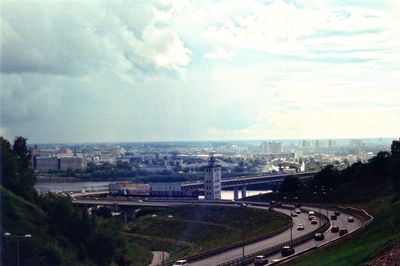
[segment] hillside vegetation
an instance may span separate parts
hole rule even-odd
[[[343,266],[359,265],[374,257],[382,251],[391,247],[395,243],[400,241],[400,200],[396,200],[392,203],[389,199],[382,201],[377,201],[360,207],[363,207],[375,215],[375,219],[365,230],[346,242],[311,255],[290,263],[290,265],[301,266],[315,265],[328,266],[328,265]]]
[[[20,265],[108,265],[112,264],[125,265],[143,265],[146,263],[136,264],[137,261],[148,261],[152,258],[150,254],[137,245],[129,245],[121,223],[119,219],[106,218],[96,215],[89,216],[86,209],[74,206],[69,198],[51,194],[37,195],[33,187],[36,177],[29,167],[30,155],[26,147],[26,139],[17,136],[13,145],[1,137],[1,168],[2,186],[0,186],[1,206],[1,265],[17,265],[17,241],[16,237],[21,236],[19,243],[20,259]],[[31,234],[30,238],[22,237],[27,234]],[[5,231],[11,235],[5,236]],[[135,254],[138,258],[132,258]]]
[[[225,245],[241,241],[243,237],[247,239],[276,230],[288,224],[290,220],[285,216],[278,213],[273,213],[249,208],[213,207],[185,206],[154,210],[152,212],[142,216],[128,224],[131,240],[139,243],[154,250],[158,250],[162,249],[171,253],[172,258],[177,258],[188,255],[192,255]]]

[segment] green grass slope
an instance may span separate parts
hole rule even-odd
[[[245,239],[247,239],[276,230],[288,224],[289,221],[285,215],[247,208],[212,207],[190,206],[183,207],[174,207],[157,211],[153,209],[153,212],[140,217],[133,222],[129,224],[130,240],[148,247],[152,250],[165,250],[171,253],[172,258],[176,258],[188,255],[192,255],[225,245],[241,241],[243,229]],[[157,216],[153,216],[156,212]]]
[[[24,238],[20,240],[20,256],[22,265],[42,265],[77,264],[74,258],[76,255],[73,249],[71,249],[68,241],[62,241],[61,245],[48,234],[48,230],[46,216],[40,208],[7,190],[2,187],[0,188],[1,198],[1,205],[2,215],[1,219],[2,233],[9,232],[14,236],[19,235],[31,234],[32,238]],[[16,265],[16,238],[12,237],[3,237],[2,262],[6,265]]]
[[[329,248],[306,257],[300,258],[296,261],[288,264],[297,266],[316,265],[327,265],[344,266],[359,265],[371,258],[375,257],[380,252],[390,247],[396,241],[400,241],[400,199],[389,200],[385,200],[375,201],[363,206],[363,205],[357,207],[362,207],[371,212],[375,217],[374,221],[364,230],[360,232],[357,236],[341,244]]]

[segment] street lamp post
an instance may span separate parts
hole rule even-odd
[[[11,233],[7,232],[5,232],[4,235],[6,237],[12,237],[16,238],[17,242],[17,266],[20,266],[20,262],[19,249],[19,240],[25,238],[31,238],[32,236],[31,234],[19,235],[12,235]]]
[[[244,249],[245,244],[244,237],[244,227],[242,222],[242,263],[244,266],[244,258],[245,254]]]
[[[292,246],[292,238],[293,234],[292,236],[293,224],[293,219],[290,219],[291,224],[290,235],[290,246]]]

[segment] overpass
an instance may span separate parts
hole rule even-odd
[[[237,200],[239,199],[239,188],[242,194],[242,198],[246,197],[247,190],[247,186],[257,184],[280,184],[288,176],[297,176],[302,179],[310,178],[318,172],[314,171],[312,172],[308,172],[288,174],[289,173],[281,174],[262,174],[251,176],[241,176],[224,179],[221,180],[221,185],[222,189],[234,189],[234,199]],[[181,185],[182,190],[189,191],[199,190],[204,188],[204,184],[203,181],[194,181],[192,182],[186,182]],[[74,197],[85,196],[96,196],[107,195],[108,191],[103,190],[103,191],[78,192],[73,194]]]
[[[221,185],[222,189],[230,188],[234,188],[234,199],[237,200],[238,198],[238,192],[240,188],[242,191],[242,198],[246,197],[247,186],[257,184],[278,184],[282,182],[288,176],[296,176],[302,179],[306,179],[311,177],[315,175],[318,171],[311,171],[313,172],[308,172],[288,174],[289,173],[272,175],[270,174],[262,174],[254,176],[242,176],[226,179],[221,179]],[[182,190],[196,190],[203,189],[204,185],[202,181],[197,181],[193,182],[187,182],[182,184]]]

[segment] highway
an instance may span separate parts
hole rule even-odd
[[[216,206],[214,205],[240,208],[242,203],[247,203],[247,208],[266,209],[270,206],[264,203],[260,206],[255,202],[240,202],[240,204],[229,201],[210,202],[204,201],[195,201],[191,200],[187,201],[137,201],[127,200],[105,199],[80,199],[73,199],[73,204],[98,205],[113,205],[117,204],[123,206],[139,206],[137,207],[154,206],[165,207],[181,205],[203,205]],[[200,260],[190,262],[190,265],[196,266],[215,265],[221,264],[242,257],[242,247],[238,247],[221,253],[210,256]],[[245,246],[243,255],[247,255],[281,243],[290,240],[290,229],[289,229],[277,235]],[[308,213],[303,212],[296,217],[293,217],[293,224],[292,235],[293,239],[307,234],[318,228],[320,224],[312,225],[308,218]],[[322,241],[311,240],[305,243],[295,247],[296,253],[302,252],[311,248],[317,246],[327,243],[339,238],[339,233],[331,233],[330,228],[325,233],[325,239]],[[336,220],[330,222],[334,225],[338,225],[340,229],[346,228],[350,233],[363,225],[362,222],[355,217],[354,222],[350,223],[348,221],[349,214],[341,213]],[[283,208],[274,208],[275,211],[288,215],[288,220],[291,211]],[[269,261],[282,258],[280,253],[268,257]],[[330,217],[331,211],[324,209],[320,209],[321,213]],[[297,224],[304,224],[305,230],[296,230]],[[317,208],[305,207],[309,210],[314,210],[317,214],[320,210]]]
[[[216,265],[238,258],[242,256],[242,249],[241,247],[219,254],[197,261],[191,262],[190,265],[197,266],[212,265]],[[290,240],[290,229],[282,233],[273,237],[245,246],[245,255],[250,254],[270,246],[286,241]],[[302,213],[297,217],[293,217],[293,221],[294,225],[301,223],[305,225],[305,230],[301,231],[297,231],[294,226],[292,233],[294,238],[299,237],[308,233],[312,231],[318,227],[318,225],[309,225],[308,214]],[[276,208],[274,210],[290,216],[290,210],[285,209]],[[252,208],[262,209],[266,209],[269,207],[248,206]]]
[[[295,249],[296,253],[302,252],[314,247],[317,246],[317,247],[337,239],[339,238],[339,233],[332,233],[330,229],[324,233],[325,239],[322,241],[318,241],[312,240],[300,245],[296,246]],[[363,225],[361,221],[354,217],[354,222],[348,222],[348,218],[350,215],[342,213],[337,218],[337,220],[331,220],[331,226],[334,225],[339,226],[339,229],[346,228],[350,233]],[[276,259],[280,260],[282,257],[280,253],[278,253],[268,258],[271,265],[271,260]],[[307,208],[313,210],[318,213],[318,208],[311,208]],[[328,211],[329,213],[329,218],[332,213],[332,211]],[[322,213],[326,213],[326,210],[323,210]],[[249,265],[254,265],[253,263]],[[309,225],[309,222],[306,223]]]

